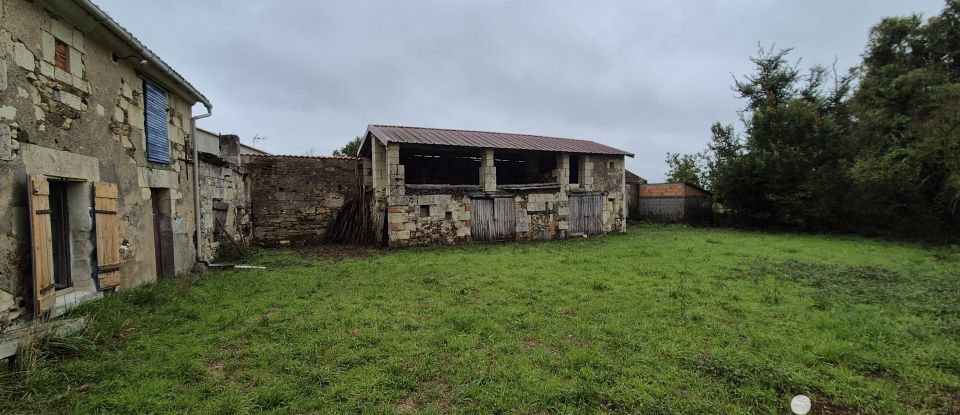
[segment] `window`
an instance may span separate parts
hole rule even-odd
[[[55,40],[55,54],[54,58],[55,62],[55,67],[65,71],[69,72],[70,60],[69,46],[65,43],[59,40]]]
[[[167,92],[163,89],[150,81],[144,80],[144,128],[146,136],[146,153],[148,161],[163,164],[170,164],[170,154],[168,136],[168,119]]]
[[[419,207],[420,213],[420,217],[429,217],[429,205],[420,205],[420,209]]]

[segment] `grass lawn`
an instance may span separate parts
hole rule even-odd
[[[87,305],[73,313],[93,317],[78,353],[54,352],[29,373],[7,373],[0,380],[0,412],[149,413],[595,413],[790,413],[789,400],[798,393],[811,396],[815,413],[960,413],[960,250],[851,237],[774,234],[664,226],[633,226],[628,235],[545,243],[516,243],[402,250],[372,256],[332,260],[285,251],[262,251],[252,261],[270,269],[211,272],[200,277],[145,286]]]

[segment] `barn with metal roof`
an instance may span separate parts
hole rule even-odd
[[[633,157],[633,153],[588,140],[510,133],[382,125],[369,125],[358,154],[362,161],[364,186],[369,190],[372,220],[376,237],[382,244],[391,247],[479,241],[560,239],[575,236],[586,236],[625,231],[626,222],[624,157]]]

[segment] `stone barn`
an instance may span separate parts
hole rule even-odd
[[[626,219],[624,158],[634,154],[591,141],[520,134],[378,125],[370,125],[365,133],[359,154],[362,161],[364,186],[372,193],[370,211],[377,241],[389,247],[505,240],[547,240],[626,231]]]
[[[640,184],[638,190],[638,203],[637,207],[639,219],[660,222],[681,222],[698,223],[707,222],[712,219],[712,193],[698,186],[687,183],[657,183],[655,184]]]

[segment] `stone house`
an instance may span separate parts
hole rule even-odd
[[[366,131],[359,152],[362,161],[363,184],[372,191],[372,220],[378,242],[388,247],[504,240],[546,240],[626,231],[626,222],[624,161],[631,153],[590,141],[519,134],[375,125],[370,125]]]
[[[57,313],[82,300],[101,296],[103,291],[129,287],[192,269],[197,260],[196,151],[191,138],[195,120],[210,115],[211,106],[207,98],[89,0],[0,0],[0,331],[22,316]],[[191,108],[198,102],[207,108],[206,114],[194,116]]]

